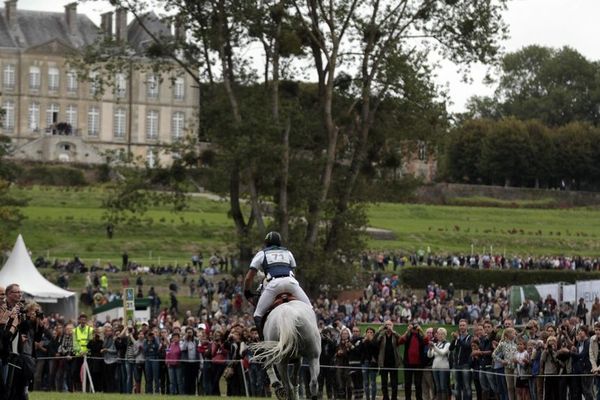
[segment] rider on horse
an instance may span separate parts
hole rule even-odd
[[[288,293],[297,299],[307,304],[312,307],[310,300],[294,277],[293,271],[296,267],[296,262],[292,253],[281,245],[281,235],[277,232],[272,231],[267,234],[264,241],[265,247],[256,254],[251,262],[244,281],[244,295],[248,301],[255,305],[254,319],[261,341],[263,337],[262,328],[262,318],[279,294]],[[266,283],[265,283],[257,304],[255,304],[255,295],[251,289],[255,275],[260,268],[265,274]]]

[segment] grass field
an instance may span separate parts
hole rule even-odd
[[[101,204],[105,194],[101,188],[82,188],[29,187],[11,189],[14,195],[31,199],[29,205],[22,210],[27,217],[21,229],[27,244],[35,257],[39,255],[62,259],[71,258],[76,254],[86,261],[119,262],[122,251],[128,251],[131,260],[146,263],[187,263],[194,251],[202,251],[205,257],[215,250],[234,251],[234,234],[233,221],[226,215],[229,207],[226,201],[196,197],[190,198],[189,207],[185,212],[175,214],[164,208],[153,208],[142,218],[141,222],[132,226],[117,226],[112,240],[107,239]],[[429,247],[435,253],[466,252],[487,250],[492,246],[494,252],[525,255],[568,254],[597,255],[600,251],[600,210],[591,208],[557,209],[539,209],[461,206],[437,206],[382,203],[369,206],[368,213],[370,226],[392,230],[397,235],[395,240],[369,240],[368,245],[373,249],[413,251]]]
[[[121,400],[129,398],[157,398],[153,395],[142,395],[138,394],[134,395],[112,394],[96,393],[98,394],[85,393],[67,393],[45,392],[31,392],[29,398],[31,400],[77,400],[81,399],[88,400]],[[160,399],[182,400],[197,399],[199,398],[209,400],[214,400],[221,399],[224,397],[214,396],[181,396],[159,395]],[[245,397],[226,397],[232,399],[248,399]]]

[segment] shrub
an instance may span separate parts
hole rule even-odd
[[[432,280],[446,288],[450,282],[458,289],[475,290],[480,285],[486,287],[492,284],[496,286],[505,286],[561,282],[574,283],[579,280],[589,280],[600,279],[600,272],[594,271],[548,270],[516,270],[512,269],[502,270],[483,270],[467,268],[443,267],[405,267],[400,270],[399,275],[400,282],[406,286],[417,289],[425,288]]]
[[[24,171],[18,178],[19,183],[70,187],[71,186],[83,186],[87,184],[84,174],[80,169],[70,167],[49,165],[36,165]]]

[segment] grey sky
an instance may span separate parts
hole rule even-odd
[[[537,44],[554,47],[561,47],[567,45],[574,48],[591,60],[600,60],[600,46],[597,39],[600,35],[600,25],[597,21],[600,14],[600,0],[511,0],[508,5],[508,9],[505,14],[505,19],[509,26],[511,37],[504,44],[505,50],[510,52],[530,44]],[[481,81],[488,69],[484,66],[474,66],[471,73],[472,83],[468,84],[462,82],[455,66],[445,62],[438,72],[438,81],[440,85],[448,84],[450,97],[453,103],[450,107],[450,111],[463,111],[466,100],[473,95],[484,95],[491,94],[492,89],[483,85]],[[62,11],[64,6],[73,0],[18,0],[18,8],[51,11]],[[105,2],[89,1],[79,5],[78,11],[88,14],[98,25],[99,21],[99,13],[110,8]]]

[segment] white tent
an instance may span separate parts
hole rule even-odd
[[[60,313],[68,319],[77,317],[77,297],[75,292],[65,290],[55,285],[42,276],[33,263],[27,251],[23,238],[19,235],[7,261],[0,272],[0,285],[5,287],[15,283],[19,285],[25,296],[33,298],[36,302],[41,303],[42,309],[46,314],[51,313]]]

